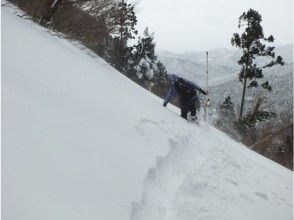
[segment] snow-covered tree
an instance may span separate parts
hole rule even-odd
[[[143,36],[138,39],[138,42],[136,46],[135,44],[135,50],[133,56],[133,61],[132,65],[135,70],[136,73],[139,78],[145,77],[149,80],[151,80],[158,71],[159,73],[157,56],[155,54],[155,50],[154,33],[149,34],[149,30],[147,27],[144,31]]]
[[[122,44],[124,44],[130,39],[135,39],[136,34],[137,36],[137,31],[135,27],[137,23],[137,18],[134,9],[134,5],[129,3],[126,3],[125,0],[121,0],[123,1],[114,4],[112,8],[112,21],[111,25],[114,26],[114,35],[118,36],[119,37]]]

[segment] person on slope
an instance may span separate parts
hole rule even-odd
[[[207,95],[207,93],[194,83],[184,79],[174,74],[168,75],[172,85],[167,95],[163,104],[165,108],[169,102],[177,95],[179,95],[179,99],[181,111],[181,117],[187,120],[188,120],[187,116],[188,112],[191,112],[191,121],[196,122],[197,119],[196,114],[196,110],[197,106],[200,106],[199,99],[196,90],[200,92],[205,95]]]

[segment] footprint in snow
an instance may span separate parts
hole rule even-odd
[[[150,126],[154,128],[154,127],[158,127],[158,123],[154,121],[147,119],[141,119],[137,125],[136,124],[135,128],[140,134],[144,136],[144,134],[145,136],[148,130],[149,127],[150,129]]]

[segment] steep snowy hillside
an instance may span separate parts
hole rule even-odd
[[[293,206],[292,199],[292,172],[244,147],[221,132],[202,122],[199,127],[187,123],[179,117],[179,110],[171,106],[163,109],[161,100],[130,81],[99,58],[91,56],[75,47],[71,43],[48,34],[44,29],[15,15],[13,9],[2,6],[2,220],[9,220],[123,220],[127,219],[140,220],[233,219],[255,219],[262,220],[291,219]]]

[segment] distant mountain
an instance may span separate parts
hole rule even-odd
[[[175,54],[170,52],[163,51],[165,52],[159,52],[159,56],[160,60],[164,63],[169,73],[174,73],[180,75],[201,85],[204,85],[206,81],[206,52],[191,52],[179,54]],[[209,79],[212,80],[216,78],[229,76],[230,75],[235,74],[239,67],[235,64],[239,57],[238,51],[232,51],[224,49],[217,50],[209,51]]]
[[[166,51],[160,51],[159,56],[160,60],[164,63],[169,73],[175,73],[200,84],[205,84],[206,80],[206,52],[190,52],[182,53],[178,54]],[[235,49],[230,50],[228,49],[215,49],[209,51],[209,62],[208,66],[209,70],[209,81],[213,84],[217,83],[218,80],[222,81],[225,79],[231,79],[232,77],[236,77],[240,69],[240,67],[237,63],[241,55],[240,51]],[[276,54],[282,56],[287,64],[293,63],[293,44],[287,44],[289,45],[280,46],[276,48]],[[265,59],[259,59],[260,66],[264,64],[268,61]]]

